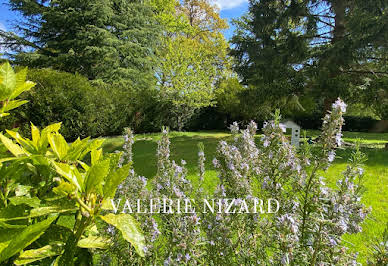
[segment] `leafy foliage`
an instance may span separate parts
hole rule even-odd
[[[108,248],[108,240],[98,237],[98,231],[94,230],[97,220],[101,220],[100,215],[104,202],[114,195],[119,183],[126,178],[132,165],[127,164],[119,168],[118,164],[121,154],[115,154],[103,155],[101,147],[102,142],[99,138],[92,141],[88,138],[82,139],[78,138],[70,145],[59,132],[61,124],[57,123],[48,126],[41,131],[31,123],[31,139],[22,137],[18,132],[7,130],[5,135],[0,133],[0,138],[2,145],[0,172],[2,172],[0,196],[0,230],[12,230],[12,239],[1,240],[0,251],[0,262],[12,262],[21,265],[49,258],[53,265],[73,265],[88,264],[90,260],[90,253],[81,248]],[[21,79],[19,74],[15,74],[7,62],[1,66],[2,71],[0,77],[3,87],[4,106],[22,92],[31,88],[33,83],[24,81],[25,75]],[[111,216],[109,221],[125,233],[129,242],[137,248],[142,256],[142,234],[135,220],[128,215],[124,227],[121,217]],[[58,220],[64,216],[71,219],[74,226],[59,226],[61,230],[56,229]],[[84,160],[86,156],[90,156],[91,164],[87,164]],[[16,83],[15,75],[19,77]]]
[[[336,97],[341,97],[351,102],[358,102],[363,91],[358,87],[365,83],[365,79],[378,80],[387,76],[386,66],[387,46],[381,39],[386,34],[381,30],[387,27],[387,3],[383,1],[336,1],[332,0],[318,1],[305,0],[301,1],[251,1],[248,13],[236,22],[237,30],[232,40],[234,47],[232,53],[237,58],[236,71],[242,76],[244,84],[249,85],[254,89],[254,96],[259,105],[269,105],[270,109],[277,107],[300,108],[296,101],[297,97],[304,95],[313,95],[316,101],[327,110]],[[370,25],[371,30],[367,30],[366,25]]]
[[[1,35],[4,40],[4,45],[20,53],[10,55],[22,65],[27,65],[31,67],[48,67],[72,73],[79,73],[90,79],[100,79],[104,81],[110,81],[125,80],[133,86],[144,89],[151,85],[153,75],[152,70],[154,50],[157,44],[160,31],[154,19],[151,8],[140,1],[124,1],[120,0],[102,1],[87,1],[81,2],[72,0],[60,1],[25,1],[15,0],[10,2],[11,9],[20,12],[25,19],[24,23],[19,24],[18,29],[20,36],[12,32],[1,31]],[[26,51],[24,47],[31,47],[32,51]]]

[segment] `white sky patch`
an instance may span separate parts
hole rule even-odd
[[[246,2],[248,2],[248,0],[214,0],[214,2],[220,9],[221,10],[232,9],[241,5]]]

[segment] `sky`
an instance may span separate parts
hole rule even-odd
[[[230,28],[223,33],[228,40],[232,37],[234,29],[230,22],[234,18],[238,18],[247,11],[248,7],[248,0],[213,0],[216,5],[220,8],[220,13],[221,17],[225,19],[229,22]],[[10,30],[17,19],[20,18],[18,14],[9,10],[7,6],[8,0],[0,0],[0,29],[5,30]]]

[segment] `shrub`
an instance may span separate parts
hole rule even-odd
[[[140,258],[133,253],[134,248],[123,246],[121,236],[107,229],[107,234],[114,235],[114,241],[110,254],[104,253],[103,261],[117,261],[122,264],[167,265],[187,264],[192,265],[251,265],[255,264],[272,265],[355,265],[357,254],[350,253],[341,239],[343,235],[361,232],[361,225],[369,211],[360,201],[364,190],[362,165],[366,158],[357,147],[352,153],[347,169],[339,175],[336,189],[326,185],[321,173],[329,167],[335,158],[335,150],[342,145],[342,136],[343,114],[346,110],[346,106],[340,99],[333,104],[332,110],[324,117],[318,145],[313,147],[305,143],[299,151],[292,147],[284,134],[285,128],[280,122],[280,116],[277,112],[273,121],[265,122],[263,128],[264,135],[258,146],[254,138],[258,126],[253,121],[242,131],[236,122],[230,127],[233,135],[231,143],[221,141],[217,149],[217,156],[212,160],[219,176],[219,184],[214,192],[206,192],[203,187],[205,156],[201,145],[198,155],[199,183],[196,187],[187,179],[184,159],[178,163],[170,159],[168,132],[165,128],[157,148],[158,166],[157,174],[149,185],[147,179],[132,172],[118,191],[117,197],[149,199],[153,198],[186,199],[192,197],[199,203],[203,198],[218,199],[235,199],[233,207],[239,208],[242,201],[274,198],[281,202],[279,211],[272,215],[264,213],[185,213],[142,215],[136,214],[146,235],[145,258]],[[132,160],[132,151],[133,137],[130,131],[125,137],[124,148],[127,162]]]
[[[48,126],[41,131],[31,123],[31,139],[23,138],[18,132],[7,130],[5,135],[0,133],[1,146],[0,151],[0,261],[3,265],[22,265],[32,263],[38,263],[44,265],[89,265],[92,260],[91,254],[88,249],[105,248],[109,245],[109,238],[104,238],[96,229],[96,223],[107,223],[121,231],[124,238],[134,246],[140,256],[143,256],[144,237],[133,217],[127,214],[113,215],[115,214],[101,215],[101,210],[105,208],[107,199],[114,197],[117,187],[128,175],[131,164],[118,165],[121,154],[103,154],[101,147],[103,141],[99,139],[91,141],[87,138],[82,140],[78,138],[70,146],[59,132],[61,124],[57,123]],[[9,115],[8,111],[25,104],[25,100],[14,99],[24,92],[32,88],[35,84],[25,80],[27,72],[25,68],[15,74],[10,65],[6,63],[0,66],[0,98],[1,102],[0,117]]]
[[[62,121],[62,134],[67,138],[73,140],[78,136],[85,137],[89,135],[95,135],[95,129],[92,127],[95,122],[96,106],[92,99],[95,94],[95,90],[87,79],[80,75],[57,71],[49,69],[33,69],[28,72],[28,78],[37,84],[33,90],[23,94],[22,99],[29,101],[29,105],[24,105],[15,112],[15,117],[14,126],[19,127],[25,125],[22,129],[23,133],[28,133],[28,120],[41,127],[45,127],[50,124]]]

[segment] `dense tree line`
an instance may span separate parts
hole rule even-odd
[[[242,78],[244,84],[249,87],[247,94],[249,98],[254,98],[258,106],[283,107],[291,106],[300,107],[298,99],[305,97],[312,97],[323,109],[327,110],[335,99],[340,96],[350,102],[358,102],[362,99],[365,104],[375,107],[382,105],[379,98],[371,96],[378,90],[386,91],[387,65],[388,1],[350,0],[303,0],[299,1],[269,0],[251,0],[249,6],[249,10],[246,15],[236,22],[237,30],[232,40],[234,47],[232,54],[237,58],[236,70]]]
[[[283,113],[289,116],[320,114],[329,107],[336,97],[341,97],[358,108],[365,108],[376,117],[383,119],[388,118],[388,87],[387,52],[388,17],[386,1],[336,0],[251,0],[246,14],[234,22],[236,29],[230,45],[223,36],[223,32],[228,26],[226,21],[221,18],[216,7],[209,0],[149,0],[145,1],[131,0],[81,1],[9,0],[9,8],[21,14],[23,18],[12,31],[0,31],[1,46],[8,51],[7,58],[17,65],[38,69],[49,68],[53,70],[34,71],[38,90],[47,91],[63,88],[65,97],[61,100],[71,103],[72,87],[61,83],[61,75],[74,74],[74,84],[82,84],[77,75],[84,76],[88,84],[83,91],[76,86],[80,95],[89,94],[82,98],[75,110],[82,110],[73,117],[61,117],[62,121],[68,119],[72,129],[79,135],[102,135],[119,134],[124,127],[129,125],[139,131],[157,131],[163,124],[181,130],[189,125],[195,128],[200,124],[214,124],[213,120],[220,120],[224,126],[232,120],[266,119],[276,108],[281,108]],[[67,113],[59,108],[65,106],[52,100],[48,109],[42,109],[38,113],[47,118],[44,125],[54,122],[55,116],[44,113],[49,109]],[[25,96],[37,106],[47,106],[40,95],[31,92]],[[30,111],[18,112],[11,122],[15,124],[23,120],[35,120],[29,116]]]

